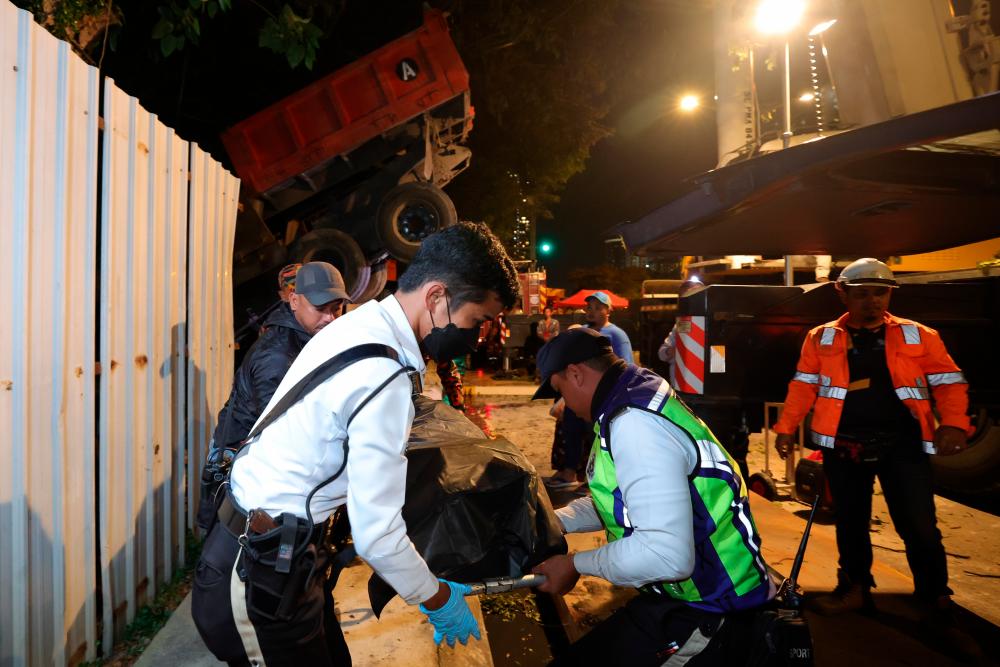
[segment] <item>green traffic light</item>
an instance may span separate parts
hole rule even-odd
[[[548,242],[544,242],[539,245],[539,250],[541,254],[546,255],[550,254],[552,252],[553,248],[552,244]]]

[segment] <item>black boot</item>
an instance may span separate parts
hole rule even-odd
[[[874,605],[870,593],[870,586],[866,584],[856,583],[851,580],[843,570],[838,570],[838,586],[830,593],[818,596],[810,603],[810,608],[823,615],[835,615],[855,611],[861,611],[870,612],[874,611]]]

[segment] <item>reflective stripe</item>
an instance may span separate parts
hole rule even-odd
[[[925,453],[933,455],[937,453],[936,447],[932,441],[922,441],[922,448]]]
[[[725,621],[725,617],[723,615],[719,620],[717,626],[712,630],[709,622],[696,628],[684,642],[680,650],[669,656],[665,662],[661,664],[661,667],[682,667],[688,664],[690,660],[702,653],[708,646],[711,641],[712,636],[720,629]],[[701,627],[707,627],[708,634],[703,633]]]
[[[828,376],[820,374],[820,381],[821,385],[826,386],[830,386],[831,384],[831,378]]]
[[[670,389],[668,383],[664,380],[646,407],[649,409],[658,412],[662,405],[665,398],[669,393]]]
[[[903,333],[905,344],[921,344],[921,338],[919,330],[916,325],[908,324],[900,325]]]
[[[812,431],[811,433],[811,437],[814,443],[822,447],[831,448],[834,446],[835,438],[831,436],[825,435]]]
[[[926,376],[929,386],[935,386],[953,384],[966,384],[967,382],[962,372],[945,372],[947,373],[927,374]]]
[[[929,400],[929,392],[927,388],[923,387],[899,387],[894,390],[901,400],[906,400],[910,399],[915,400]]]
[[[838,399],[843,401],[846,397],[847,389],[842,387],[823,386],[818,389],[818,396],[820,397]]]
[[[246,605],[246,595],[245,586],[238,573],[242,552],[242,547],[235,560],[230,580],[230,600],[233,619],[249,663],[255,667],[264,667],[265,663],[254,626],[249,618]]]
[[[808,384],[818,384],[819,380],[819,375],[815,374],[796,372],[794,378],[793,376],[793,381],[797,381],[802,382]]]
[[[829,346],[833,344],[835,337],[836,333],[836,329],[831,327],[824,327],[822,332],[820,341],[820,345],[825,346]]]

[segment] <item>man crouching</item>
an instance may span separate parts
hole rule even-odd
[[[719,664],[723,647],[714,638],[726,615],[762,606],[776,594],[760,552],[760,540],[749,510],[746,486],[737,467],[711,432],[676,396],[666,381],[652,371],[626,363],[613,354],[610,341],[591,329],[578,329],[562,334],[540,350],[538,363],[543,381],[534,398],[564,397],[568,407],[585,419],[597,422],[587,470],[590,495],[556,511],[565,532],[605,531],[609,542],[600,548],[548,559],[533,570],[549,579],[540,589],[561,596],[573,588],[581,573],[601,577],[617,585],[637,587],[641,593],[558,657],[557,664],[601,664],[660,665],[673,654],[684,664]]]

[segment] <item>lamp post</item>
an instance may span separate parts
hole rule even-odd
[[[788,148],[792,137],[791,120],[790,52],[790,47],[788,35],[800,22],[805,9],[805,0],[762,0],[757,8],[754,21],[756,29],[761,33],[767,35],[784,35],[784,57],[783,98],[784,121],[782,137],[782,148]]]

